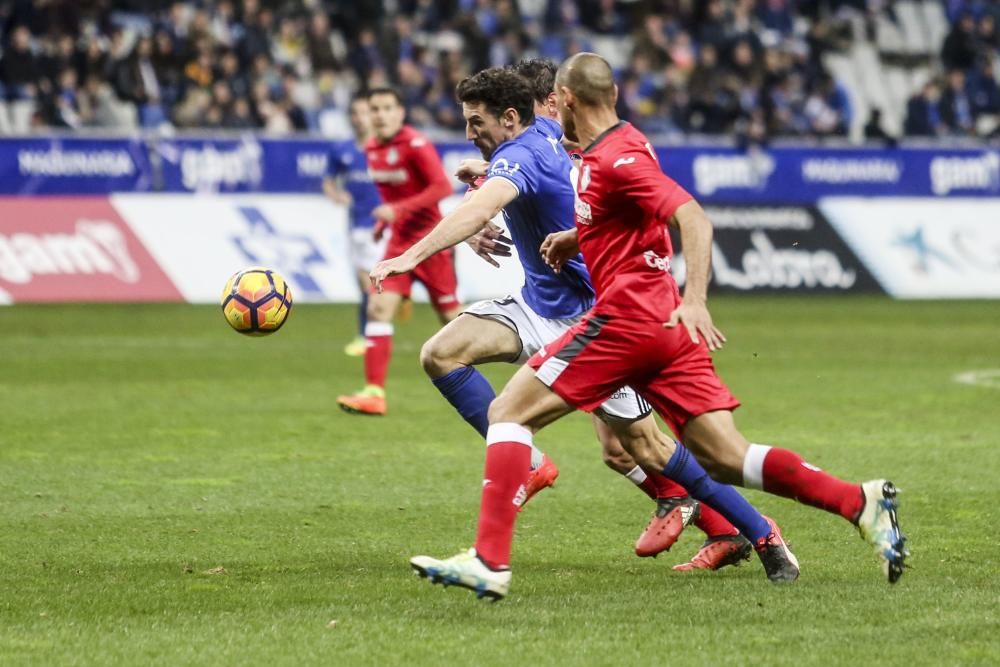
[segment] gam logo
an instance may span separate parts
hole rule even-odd
[[[992,150],[977,157],[936,157],[930,163],[931,190],[937,195],[946,195],[955,190],[970,190],[993,191],[1000,189],[1000,154]]]
[[[762,152],[732,155],[722,154],[701,155],[695,159],[693,165],[695,188],[700,194],[710,195],[721,189],[728,189],[732,188],[760,190],[766,187],[770,176],[775,168],[775,160],[769,155]]]

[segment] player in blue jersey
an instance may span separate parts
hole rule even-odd
[[[349,221],[350,262],[356,274],[361,292],[361,301],[358,313],[359,323],[358,335],[345,346],[345,353],[352,357],[365,355],[366,341],[364,334],[367,317],[368,294],[370,287],[369,272],[384,256],[386,239],[376,240],[374,232],[375,224],[372,211],[382,202],[369,174],[364,148],[372,133],[367,96],[360,95],[352,99],[350,106],[350,123],[354,136],[353,140],[339,142],[333,146],[328,156],[327,174],[323,182],[324,193],[334,202],[349,207]]]
[[[571,326],[593,306],[594,292],[581,257],[572,258],[558,274],[550,269],[537,252],[546,235],[570,228],[575,197],[569,178],[572,162],[552,133],[534,124],[534,98],[526,80],[510,70],[492,68],[465,80],[456,89],[467,123],[467,135],[490,162],[485,183],[448,216],[433,231],[401,256],[380,262],[371,275],[377,287],[387,276],[406,272],[436,252],[459,243],[484,228],[502,210],[525,271],[525,285],[518,295],[472,305],[463,316],[446,325],[422,350],[422,364],[438,388],[466,420],[490,442],[501,441],[507,435],[488,430],[487,411],[494,395],[491,386],[473,366],[490,361],[520,362],[552,340],[554,334]],[[663,443],[643,428],[655,428],[648,404],[628,388],[623,388],[594,412],[622,434],[624,446],[641,462]],[[738,525],[761,527],[771,525],[731,488],[715,485],[692,459],[689,479],[698,497],[712,500],[720,511]],[[436,579],[467,586],[463,573],[454,580],[436,577],[434,568],[483,569],[485,565],[434,562],[426,567],[415,559],[414,568]],[[502,573],[482,573],[499,597],[507,592]],[[492,550],[488,540],[504,538],[489,526],[479,525],[483,543],[477,542],[477,548]],[[514,500],[515,511],[529,496],[528,479]],[[532,446],[531,463],[544,467],[542,454]],[[689,505],[683,523],[690,521],[696,506]]]

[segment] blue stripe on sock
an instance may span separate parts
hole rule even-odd
[[[682,444],[677,443],[675,452],[662,471],[664,475],[685,487],[692,497],[713,507],[738,528],[742,534],[754,542],[770,534],[770,526],[760,513],[733,487],[715,482],[698,462]]]
[[[470,366],[456,369],[439,378],[432,379],[433,383],[441,393],[470,425],[485,439],[489,425],[487,417],[488,408],[495,396],[494,390],[486,378],[476,369]]]
[[[367,323],[368,291],[363,291],[359,308],[358,316],[359,324],[359,330],[361,337],[365,336],[365,331]]]

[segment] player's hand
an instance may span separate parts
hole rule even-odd
[[[508,237],[503,229],[490,221],[481,231],[466,240],[467,244],[483,259],[495,267],[499,268],[500,264],[493,257],[510,257],[513,240]]]
[[[672,312],[668,322],[663,325],[667,328],[674,328],[680,323],[686,328],[691,339],[694,344],[699,344],[699,333],[705,340],[711,352],[721,349],[726,341],[725,337],[718,328],[714,326],[711,316],[705,304],[700,302],[689,302],[684,301]]]
[[[353,200],[349,192],[337,190],[329,194],[329,198],[335,203],[347,206],[350,206]]]
[[[372,210],[372,217],[378,220],[391,224],[396,221],[396,210],[389,204],[384,203],[379,205]]]
[[[411,271],[415,268],[416,264],[405,253],[397,257],[387,259],[380,262],[376,265],[370,273],[370,279],[377,292],[382,293],[382,282],[390,276],[407,273]]]
[[[579,253],[578,235],[576,229],[572,229],[549,234],[540,245],[540,253],[545,263],[556,273],[560,273],[563,265]]]
[[[455,173],[456,178],[465,183],[471,185],[479,178],[486,175],[489,165],[488,161],[477,159],[465,159],[460,164]]]

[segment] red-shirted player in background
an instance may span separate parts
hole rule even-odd
[[[548,236],[541,250],[553,267],[582,250],[598,298],[591,312],[561,337],[546,345],[519,370],[490,407],[485,474],[475,548],[444,561],[420,555],[410,560],[415,570],[435,583],[456,584],[474,590],[479,596],[504,597],[509,587],[513,529],[529,468],[532,434],[575,409],[592,411],[620,386],[630,385],[646,398],[687,446],[709,467],[715,479],[780,495],[837,514],[854,524],[876,553],[890,584],[902,575],[906,550],[896,517],[895,486],[884,478],[853,485],[809,465],[793,451],[749,443],[736,428],[731,411],[739,404],[715,373],[709,351],[719,349],[726,340],[714,325],[706,305],[713,229],[701,206],[662,172],[646,137],[615,114],[617,91],[610,66],[600,55],[575,54],[562,65],[556,77],[557,102],[566,138],[586,147],[579,176],[576,229]],[[666,439],[639,446],[622,437],[632,456],[645,469],[659,470],[693,492],[714,484],[684,446]],[[782,580],[790,556],[777,534],[750,535],[771,579]],[[669,271],[672,251],[666,227],[667,223],[679,227],[688,269],[684,298]]]
[[[373,210],[376,239],[390,227],[391,233],[385,257],[397,257],[428,233],[441,218],[438,202],[452,193],[452,187],[434,145],[419,132],[404,123],[405,111],[399,92],[389,88],[371,90],[368,97],[374,137],[365,145],[369,171],[384,203]],[[337,402],[346,412],[374,415],[386,415],[385,383],[392,350],[393,321],[403,300],[409,298],[414,278],[424,284],[442,323],[448,323],[460,313],[461,307],[456,295],[457,285],[453,252],[449,250],[429,258],[409,274],[394,276],[383,283],[381,293],[370,293],[365,334],[368,343],[365,355],[365,388],[358,393],[338,397]]]

